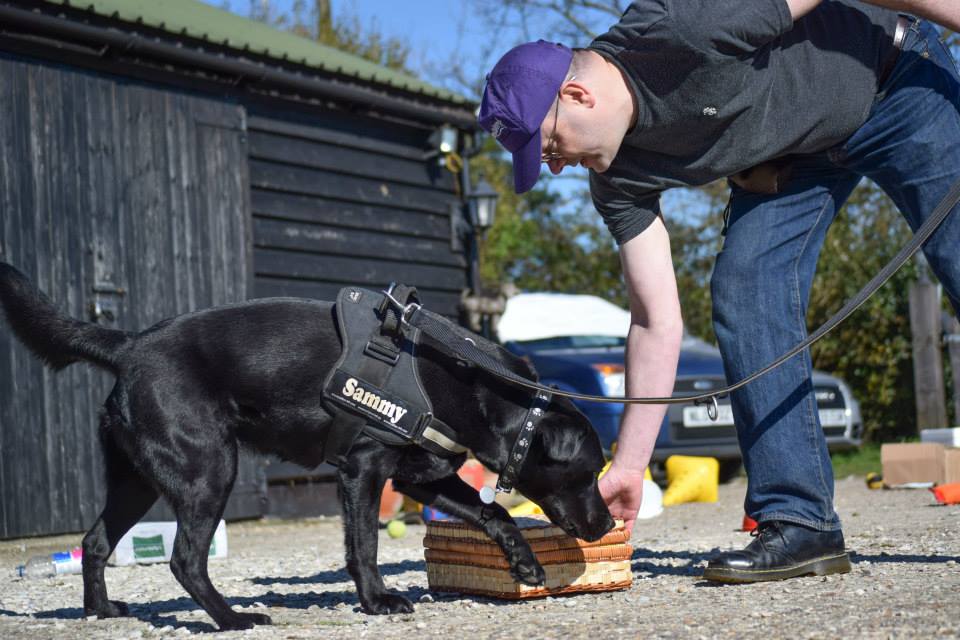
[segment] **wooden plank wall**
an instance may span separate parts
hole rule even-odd
[[[249,196],[243,109],[236,105],[146,87],[113,78],[10,56],[0,58],[0,257],[23,269],[66,313],[88,319],[95,300],[115,311],[112,326],[135,331],[182,312],[245,299],[252,292]],[[98,410],[113,384],[111,375],[77,364],[56,375],[45,369],[0,326],[0,538],[84,530],[102,509],[104,489],[96,431]],[[260,515],[265,494],[261,459],[247,456],[243,461],[227,517]]]
[[[333,300],[340,288],[350,283],[380,290],[393,280],[417,287],[424,302],[437,312],[456,317],[461,290],[467,286],[467,265],[463,252],[451,251],[449,206],[458,202],[453,174],[425,156],[431,131],[347,115],[331,113],[305,121],[286,114],[254,112],[248,121],[255,274],[254,295],[260,297],[289,295]]]

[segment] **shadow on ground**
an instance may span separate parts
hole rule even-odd
[[[642,548],[636,548],[631,555],[631,567],[634,574],[642,574],[642,577],[656,577],[665,575],[686,576],[700,573],[708,560],[720,551],[716,548],[702,552],[680,551],[667,550],[663,551],[658,551]],[[680,565],[664,564],[656,561],[665,561],[670,559],[687,561]]]
[[[865,554],[849,550],[851,560],[854,564],[866,561],[872,563],[912,563],[935,564],[946,563],[950,561],[960,561],[960,556],[930,555],[917,555],[896,553],[892,554],[882,551],[875,553]]]
[[[311,576],[294,576],[272,577],[267,576],[250,579],[252,583],[260,585],[281,584],[292,585],[315,584],[335,584],[345,582],[353,582],[346,569],[342,568],[337,570],[324,571]],[[424,560],[405,560],[398,562],[379,564],[381,575],[386,576],[401,574],[410,571],[426,572],[426,565]]]
[[[333,609],[342,604],[359,608],[359,602],[352,580],[344,568],[336,571],[325,571],[309,576],[259,577],[249,580],[254,584],[266,586],[274,584],[293,585],[315,584],[319,585],[349,583],[349,589],[337,591],[322,591],[315,593],[284,594],[271,591],[252,596],[230,597],[228,588],[224,596],[231,607],[248,608],[259,604],[270,607],[305,610],[315,605],[323,609]],[[199,606],[188,596],[178,598],[139,603],[128,602],[129,616],[158,628],[169,626],[188,629],[193,633],[218,631],[216,627],[209,619],[179,621],[174,614],[193,611],[202,612]],[[32,614],[38,619],[78,620],[85,617],[82,607],[63,607]],[[394,575],[412,571],[426,571],[425,561],[406,561],[382,564],[380,568],[383,575]],[[422,587],[412,586],[405,590],[391,590],[416,603],[428,590]],[[0,610],[0,615],[19,616],[27,615],[13,611]],[[445,599],[445,594],[430,594],[437,600]],[[460,595],[450,595],[452,599]]]

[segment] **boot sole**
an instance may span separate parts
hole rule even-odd
[[[833,574],[847,573],[851,571],[851,567],[848,554],[844,553],[839,555],[819,558],[787,567],[775,569],[759,569],[755,570],[724,568],[720,567],[706,568],[703,575],[704,579],[717,582],[738,584],[781,580],[804,576],[823,576]]]

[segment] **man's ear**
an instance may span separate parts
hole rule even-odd
[[[561,462],[569,462],[575,459],[581,449],[585,433],[580,429],[575,429],[569,424],[562,425],[559,421],[545,421],[540,427],[539,432],[543,440],[545,452],[552,461]]]
[[[576,79],[568,81],[562,85],[560,93],[561,100],[570,102],[576,105],[591,108],[595,106],[597,98],[595,93],[590,87]]]

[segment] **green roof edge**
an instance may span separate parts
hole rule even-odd
[[[331,73],[337,73],[361,80],[431,97],[461,106],[469,106],[473,102],[461,95],[429,84],[411,75],[392,70],[363,58],[238,15],[197,0],[44,0],[45,2],[91,12],[100,16],[155,28],[177,36],[185,36],[234,49],[265,56],[281,62],[290,61]]]

